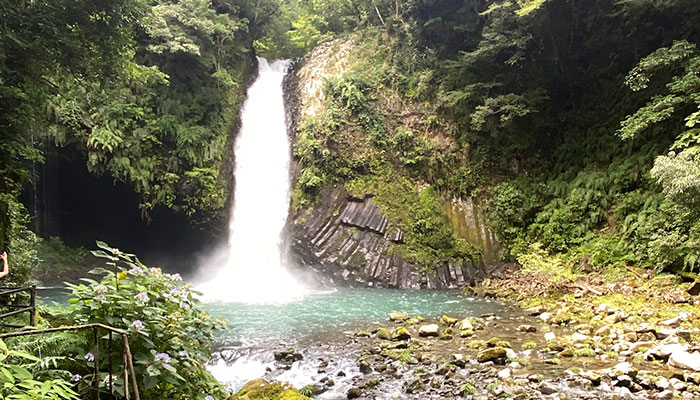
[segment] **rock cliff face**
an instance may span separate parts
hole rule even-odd
[[[291,222],[291,254],[298,267],[318,273],[325,284],[339,286],[359,286],[401,288],[457,288],[487,277],[489,269],[482,261],[466,260],[432,265],[433,273],[425,272],[425,267],[408,262],[392,249],[392,244],[403,242],[403,232],[394,225],[372,200],[371,194],[360,198],[349,196],[342,187],[325,189],[318,203],[313,207],[295,216]]]
[[[434,289],[441,288],[459,288],[486,278],[499,267],[496,263],[497,243],[486,225],[481,207],[470,200],[445,200],[444,207],[456,234],[482,250],[484,257],[477,260],[466,259],[422,265],[406,260],[395,247],[404,242],[404,234],[373,200],[373,195],[351,196],[343,186],[323,188],[316,202],[310,206],[294,211],[288,220],[289,254],[297,269],[325,286],[336,286]],[[347,67],[347,58],[352,50],[353,42],[348,40],[322,44],[304,59],[294,66],[285,83],[285,100],[288,110],[290,139],[295,142],[298,124],[306,118],[323,112],[322,104],[325,79],[343,74]],[[292,179],[295,183],[299,176],[299,168],[292,165]]]

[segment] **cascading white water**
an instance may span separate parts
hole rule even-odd
[[[230,227],[227,260],[211,276],[209,281],[198,287],[203,293],[206,300],[249,302],[282,302],[299,297],[303,292],[303,287],[298,284],[285,268],[280,247],[290,201],[290,143],[287,135],[282,83],[288,67],[288,61],[275,61],[271,63],[259,57],[259,77],[248,90],[248,96],[242,110],[242,125],[235,144],[235,178],[234,205]]]

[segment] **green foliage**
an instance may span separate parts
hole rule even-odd
[[[73,389],[73,385],[68,382],[69,375],[54,379],[38,380],[31,371],[32,367],[41,362],[40,359],[28,353],[14,349],[10,350],[5,342],[0,339],[0,395],[3,399],[14,400],[49,399],[54,400],[64,399],[68,400],[81,398]]]
[[[475,249],[462,240],[457,238],[452,230],[437,193],[431,188],[426,188],[418,191],[408,179],[390,174],[374,177],[360,177],[351,181],[347,185],[348,190],[354,195],[363,196],[368,193],[374,194],[373,200],[386,212],[390,220],[396,221],[404,233],[406,244],[394,245],[394,250],[400,252],[406,257],[424,265],[431,265],[435,262],[453,258],[462,260],[476,258],[480,255]]]
[[[107,261],[107,269],[99,269],[94,272],[105,275],[100,282],[85,278],[86,284],[69,285],[73,296],[70,300],[68,315],[75,323],[101,323],[110,325],[130,332],[129,342],[134,358],[136,374],[143,399],[161,399],[165,397],[176,399],[202,398],[208,395],[224,398],[225,392],[203,365],[210,359],[214,332],[223,327],[224,321],[215,320],[207,313],[199,309],[199,303],[190,285],[184,283],[178,275],[163,274],[158,268],[147,268],[133,255],[124,253],[98,241],[99,250],[93,254]],[[83,348],[81,357],[93,349]],[[122,360],[116,352],[113,359]],[[122,382],[121,377],[116,377],[114,382]],[[119,384],[115,387],[118,392],[122,391]],[[87,377],[83,384],[89,385]],[[119,371],[115,364],[113,371]],[[107,362],[103,355],[102,362]]]
[[[7,247],[4,249],[8,254],[8,263],[10,272],[8,276],[2,278],[2,286],[24,286],[34,282],[34,273],[37,267],[39,260],[36,247],[39,240],[35,234],[28,229],[29,221],[29,217],[27,212],[23,205],[18,202],[9,194],[0,194],[0,203],[5,201],[8,207],[7,214],[9,225],[5,229],[5,233],[8,237]]]

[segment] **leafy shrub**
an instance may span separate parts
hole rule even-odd
[[[41,360],[25,352],[14,350],[9,350],[7,344],[0,338],[0,397],[9,400],[30,400],[34,399],[49,400],[56,400],[61,399],[68,400],[81,398],[73,389],[72,384],[66,379],[59,378],[43,380],[38,380],[31,371],[31,367],[41,362]]]
[[[69,285],[73,296],[70,300],[68,315],[76,324],[97,323],[107,324],[130,332],[129,342],[134,358],[136,374],[143,399],[204,399],[208,394],[218,398],[225,396],[225,391],[205,368],[205,363],[210,359],[214,331],[223,328],[225,321],[215,320],[206,312],[199,309],[199,303],[190,284],[185,284],[179,276],[162,273],[159,268],[147,268],[134,255],[124,253],[98,241],[99,250],[92,253],[96,256],[106,259],[109,269],[101,268],[92,271],[104,275],[100,282],[89,279],[83,279],[87,284]],[[117,364],[112,366],[112,371],[120,371],[121,352],[112,355]],[[120,385],[123,380],[117,376],[115,389],[120,395],[124,389]],[[95,350],[89,347],[82,350],[90,366],[89,354]],[[81,383],[82,387],[89,384],[91,378],[87,374]],[[102,356],[100,370],[105,370],[107,357]]]

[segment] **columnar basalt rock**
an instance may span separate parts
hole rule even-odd
[[[317,272],[325,283],[336,285],[402,288],[458,288],[487,276],[487,269],[481,261],[469,260],[446,262],[433,266],[434,273],[424,272],[423,266],[409,262],[391,249],[391,244],[403,242],[403,232],[394,225],[372,200],[370,195],[360,199],[351,196],[342,188],[332,188],[322,192],[316,205],[307,212],[302,212],[294,216],[290,228],[292,257],[300,267]]]

